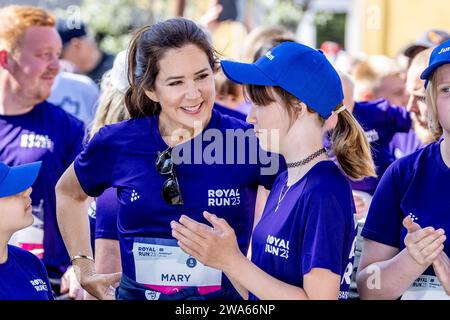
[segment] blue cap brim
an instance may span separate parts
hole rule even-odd
[[[271,79],[262,72],[255,64],[250,64],[231,61],[223,60],[221,62],[222,69],[227,78],[238,84],[248,84],[270,86],[276,86],[277,84]]]
[[[13,167],[10,168],[6,176],[3,180],[0,185],[0,197],[5,197],[17,194],[24,191],[32,186],[38,175],[41,165],[41,161]]]
[[[450,59],[446,60],[442,60],[428,66],[422,73],[420,77],[422,80],[426,80],[425,86],[425,88],[427,84],[432,75],[436,70],[436,69],[445,64],[449,64],[450,63]]]

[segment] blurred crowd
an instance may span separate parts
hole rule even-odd
[[[31,7],[8,6],[0,9],[0,161],[9,167],[0,170],[0,199],[25,190],[32,186],[31,201],[26,210],[32,210],[33,222],[20,222],[20,217],[0,212],[0,298],[8,298],[4,291],[23,289],[8,287],[8,283],[2,284],[9,271],[4,271],[2,256],[9,245],[29,251],[39,258],[49,278],[50,288],[46,288],[57,299],[96,299],[81,287],[77,270],[71,264],[77,260],[95,260],[95,273],[117,276],[122,271],[121,253],[130,249],[122,248],[119,232],[133,229],[133,223],[124,226],[117,222],[118,203],[116,190],[113,186],[101,194],[91,196],[78,208],[85,213],[85,226],[89,224],[92,255],[76,252],[69,256],[66,236],[61,235],[67,224],[62,226],[57,212],[69,212],[64,204],[65,190],[79,190],[78,180],[59,184],[62,196],[56,195],[58,181],[73,168],[73,163],[86,146],[96,144],[96,137],[108,134],[102,127],[136,118],[134,111],[124,106],[126,100],[139,101],[130,92],[130,84],[140,71],[144,76],[152,72],[150,66],[145,70],[139,70],[139,54],[133,53],[132,44],[116,55],[104,52],[89,31],[89,26],[82,22],[75,27],[67,20],[54,18],[49,12]],[[357,236],[355,244],[349,299],[372,298],[398,298],[408,291],[408,284],[398,294],[373,296],[362,284],[368,277],[360,273],[376,260],[368,258],[370,248],[364,241],[377,242],[376,236],[371,237],[370,230],[363,232],[371,204],[380,182],[393,163],[443,139],[442,129],[433,122],[427,103],[425,81],[421,75],[429,65],[433,49],[450,39],[450,34],[445,30],[427,29],[395,57],[381,55],[349,54],[339,42],[327,41],[317,47],[337,71],[341,81],[344,98],[343,104],[361,126],[370,145],[377,175],[358,179],[349,179],[353,197]],[[270,58],[271,49],[286,42],[298,42],[294,33],[280,26],[260,26],[250,30],[241,22],[221,17],[224,8],[215,2],[197,23],[213,44],[220,58],[248,63],[252,63],[265,56]],[[215,97],[213,109],[224,115],[244,121],[249,119],[253,104],[244,85],[236,83],[216,65],[214,72]],[[39,173],[29,171],[28,177],[36,176],[30,181],[20,177],[13,181],[24,186],[24,190],[1,189],[12,169],[37,161],[41,162]],[[105,169],[92,170],[83,156],[75,170],[79,178],[83,175],[82,187],[89,185],[90,176],[100,175],[109,167],[106,163],[117,161],[106,151],[101,151],[99,156],[105,161]],[[332,147],[333,133],[338,125],[338,113],[334,114],[326,120],[323,135],[323,143],[330,159],[339,160]],[[261,217],[269,194],[260,184],[255,202],[252,225],[256,225]],[[405,236],[401,223],[395,227],[386,227],[386,232],[396,232],[396,237]],[[128,177],[139,174],[125,167],[123,173]],[[397,258],[396,253],[382,257],[378,256],[379,261]],[[45,280],[41,270],[39,274],[29,279]],[[137,200],[142,195],[134,190],[131,197]],[[424,226],[433,225],[432,221],[422,218]],[[442,206],[442,215],[449,213],[448,206]],[[437,225],[448,226],[449,220],[447,216],[445,221]],[[414,224],[414,213],[406,212]],[[11,294],[12,298],[20,298],[20,294]],[[31,259],[28,265],[39,265]],[[136,57],[136,61],[129,61],[129,56]],[[406,246],[399,243],[399,252]],[[379,246],[387,245],[379,239]],[[411,292],[411,298],[419,298]],[[425,268],[431,268],[431,261]],[[18,257],[23,253],[14,253]]]

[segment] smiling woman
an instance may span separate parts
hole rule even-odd
[[[144,27],[138,30],[130,45],[130,58],[135,55],[136,59],[129,59],[130,69],[136,72],[128,76],[131,85],[126,95],[126,105],[131,115],[152,115],[159,114],[159,128],[165,141],[178,129],[186,129],[191,133],[188,138],[192,138],[194,122],[200,122],[202,129],[208,124],[215,96],[214,78],[213,74],[216,60],[215,53],[202,30],[193,23],[186,23],[182,28],[178,19],[172,19],[160,24]],[[183,38],[177,41],[161,40],[173,33],[184,32]]]
[[[91,257],[88,234],[83,213],[83,203],[87,196],[97,196],[110,187],[116,188],[119,202],[118,221],[123,274],[115,297],[121,299],[239,299],[239,295],[223,273],[200,263],[182,251],[170,231],[170,221],[178,218],[184,213],[196,220],[202,219],[202,212],[207,209],[226,217],[236,229],[239,249],[246,255],[253,225],[254,213],[258,184],[270,188],[280,167],[276,167],[269,176],[258,159],[265,153],[257,148],[256,136],[247,134],[251,126],[237,119],[223,115],[212,108],[215,97],[214,81],[215,55],[206,35],[193,21],[177,18],[141,28],[135,33],[128,50],[128,79],[131,86],[126,93],[126,106],[133,119],[101,128],[57,185],[58,223],[71,256]],[[113,299],[107,294],[108,287],[118,281],[119,275],[95,274],[93,262],[89,258],[81,259],[73,259],[73,264],[81,268],[80,283],[91,294],[102,299]],[[213,136],[226,143],[214,146],[214,155],[226,161],[196,161],[212,149],[213,139],[202,138]],[[270,157],[278,165],[279,157]]]
[[[154,88],[144,91],[151,100],[159,103],[161,107],[159,118],[159,123],[160,131],[166,143],[170,144],[182,142],[180,141],[170,141],[173,132],[180,129],[185,130],[189,133],[188,138],[191,138],[194,134],[195,121],[203,129],[209,122],[214,101],[215,93],[213,70],[206,56],[198,46],[193,44],[187,44],[181,48],[168,50],[159,62],[161,71],[156,78]]]

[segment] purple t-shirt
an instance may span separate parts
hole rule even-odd
[[[396,133],[391,141],[390,145],[391,153],[394,155],[395,159],[399,159],[403,157],[413,153],[417,151],[423,147],[422,143],[417,136],[413,128],[406,133],[402,132],[400,133]]]
[[[36,161],[43,161],[38,177],[33,185],[33,191],[31,195],[35,221],[34,225],[35,231],[43,228],[43,244],[28,243],[24,239],[23,248],[35,252],[39,256],[43,256],[43,261],[48,271],[50,277],[60,277],[70,263],[68,255],[57,225],[56,214],[55,185],[61,176],[82,149],[82,141],[84,133],[83,123],[60,108],[45,101],[34,107],[32,111],[22,115],[12,116],[0,115],[0,160],[11,166],[15,166]]]
[[[87,147],[75,161],[75,172],[84,191],[91,196],[98,196],[105,190],[112,187],[116,188],[119,206],[118,215],[118,227],[123,273],[130,278],[155,290],[165,293],[172,293],[185,286],[197,286],[201,294],[232,286],[227,279],[196,262],[192,257],[184,256],[171,235],[170,220],[179,220],[180,214],[186,214],[196,220],[206,223],[201,213],[206,210],[227,219],[236,232],[240,248],[245,253],[247,252],[253,221],[255,202],[258,184],[270,188],[282,164],[273,165],[269,176],[261,173],[263,160],[256,138],[248,125],[241,121],[213,110],[211,119],[204,131],[193,139],[174,148],[172,155],[176,163],[174,167],[185,205],[168,205],[161,196],[163,183],[169,177],[160,175],[155,168],[156,154],[169,148],[161,138],[158,128],[158,117],[142,117],[104,127],[93,138]],[[273,161],[280,162],[280,157],[276,156]],[[208,155],[217,156],[214,162]],[[237,135],[230,141],[227,136]],[[224,146],[220,143],[222,135]],[[180,163],[182,157],[185,161]]]
[[[88,213],[90,228],[91,247],[94,253],[95,251],[95,239],[105,239],[118,240],[117,218],[119,207],[117,196],[117,192],[115,188],[108,188],[104,193],[93,200],[88,209]]]
[[[440,150],[440,142],[435,142],[412,154],[398,160],[391,165],[381,180],[373,198],[362,233],[363,237],[401,250],[405,248],[404,239],[407,233],[402,224],[403,219],[408,215],[423,228],[431,226],[436,229],[442,228],[446,231],[450,230],[449,208],[450,182],[450,170],[443,161]],[[444,244],[444,252],[450,256],[450,247],[448,238]],[[434,275],[433,269],[429,268],[424,274]]]
[[[118,206],[117,193],[113,187],[104,192],[101,196],[97,197],[91,206],[90,211],[91,238],[93,249],[95,239],[109,239],[118,240],[117,221]],[[240,112],[228,108],[217,103],[214,103],[214,108],[221,113],[238,119],[244,121],[246,120],[246,115]],[[95,212],[95,215],[91,214]]]
[[[119,207],[117,196],[117,190],[114,188],[109,188],[101,195],[95,199],[96,214],[95,217],[95,234],[94,232],[95,239],[109,239],[118,240],[117,222],[117,218]]]
[[[34,255],[20,248],[14,246],[8,245],[8,260],[4,263],[0,265],[0,300],[53,300],[52,290],[49,281],[46,270],[42,262]]]
[[[395,159],[390,147],[390,143],[395,134],[399,132],[403,132],[407,133],[410,129],[412,124],[410,116],[406,109],[402,107],[391,105],[387,100],[381,99],[381,100],[362,102],[356,102],[354,107],[353,114],[363,128],[371,146],[373,158],[376,168],[378,178],[369,177],[360,181],[351,181],[352,189],[359,190],[373,194],[379,181],[382,176],[388,167]]]
[[[353,198],[349,183],[333,161],[322,161],[317,164],[303,177],[290,187],[286,187],[287,179],[287,172],[282,173],[276,180],[268,198],[261,220],[255,228],[252,238],[252,260],[258,267],[279,280],[303,288],[303,276],[310,272],[312,268],[324,268],[342,276],[339,299],[347,299],[353,268],[355,233],[356,227],[353,212]],[[250,293],[249,299],[258,299]]]
[[[231,109],[216,102],[214,104],[215,111],[216,110],[223,114],[236,118],[245,122],[246,120],[247,115],[239,111],[232,109]]]

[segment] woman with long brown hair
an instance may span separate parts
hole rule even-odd
[[[128,78],[130,86],[125,95],[125,103],[131,119],[101,128],[59,182],[57,187],[58,219],[60,229],[83,288],[99,299],[114,299],[113,284],[121,279],[120,285],[115,294],[118,299],[233,299],[239,297],[227,278],[219,271],[205,266],[183,252],[172,237],[169,222],[184,213],[197,220],[202,218],[202,212],[208,209],[227,216],[236,229],[240,250],[246,254],[252,227],[258,184],[270,188],[278,170],[278,156],[267,157],[269,167],[263,168],[255,137],[251,133],[249,124],[221,114],[213,109],[215,95],[213,74],[216,67],[216,55],[204,32],[191,20],[176,18],[141,28],[134,36],[128,49]],[[83,215],[85,199],[89,196],[95,197],[110,187],[116,188],[119,205],[118,216],[118,233],[123,274],[96,274],[88,238],[88,227]]]

